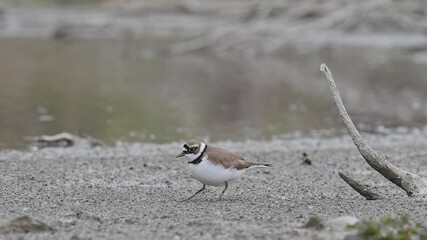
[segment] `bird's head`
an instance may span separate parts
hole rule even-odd
[[[178,158],[185,156],[191,161],[199,157],[206,146],[205,144],[199,141],[193,140],[189,140],[191,141],[187,141],[183,146],[183,151],[175,157]]]

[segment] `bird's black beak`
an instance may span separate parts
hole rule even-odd
[[[180,154],[175,157],[178,158],[179,158],[184,156],[185,154],[185,152],[181,152]]]

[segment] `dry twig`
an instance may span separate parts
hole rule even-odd
[[[361,195],[367,199],[365,200],[377,200],[385,198],[381,195],[374,192],[366,186],[355,180],[349,177],[341,172],[339,172],[339,176],[349,185]]]
[[[328,81],[329,87],[332,93],[333,99],[341,117],[345,124],[354,143],[363,157],[370,166],[390,181],[395,184],[406,192],[408,196],[420,195],[427,194],[427,179],[423,177],[402,170],[389,162],[384,154],[371,148],[365,141],[357,129],[346,111],[335,82],[332,75],[325,63],[320,66],[320,71],[322,71]]]

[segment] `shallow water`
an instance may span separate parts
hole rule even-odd
[[[412,64],[408,57],[391,53],[373,69],[366,61],[378,54],[367,48],[355,48],[352,52],[343,47],[332,49],[326,47],[314,52],[306,53],[290,48],[284,48],[275,55],[248,59],[215,57],[202,51],[196,53],[147,59],[142,56],[150,49],[169,45],[168,41],[144,39],[140,41],[130,39],[114,40],[56,40],[8,38],[0,40],[0,85],[0,132],[0,148],[13,148],[25,146],[24,137],[63,132],[89,135],[110,143],[118,141],[167,142],[190,138],[217,140],[266,139],[283,134],[298,132],[308,133],[312,130],[343,128],[330,99],[326,83],[318,69],[321,62],[326,61],[335,75],[344,98],[357,122],[389,126],[426,124],[427,117],[425,89],[427,89],[426,66]],[[386,55],[388,50],[377,50]]]

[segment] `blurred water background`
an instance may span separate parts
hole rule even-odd
[[[427,5],[424,1],[386,1],[382,0],[362,1],[328,0],[278,1],[192,1],[36,0],[8,1],[0,0],[0,148],[23,148],[26,144],[24,137],[67,132],[77,135],[89,135],[111,144],[120,141],[130,141],[162,143],[191,138],[218,140],[267,140],[272,138],[316,134],[338,134],[342,132],[342,125],[334,107],[325,81],[319,71],[321,62],[327,63],[333,73],[347,108],[359,127],[365,131],[384,132],[388,129],[424,129],[427,122]]]

